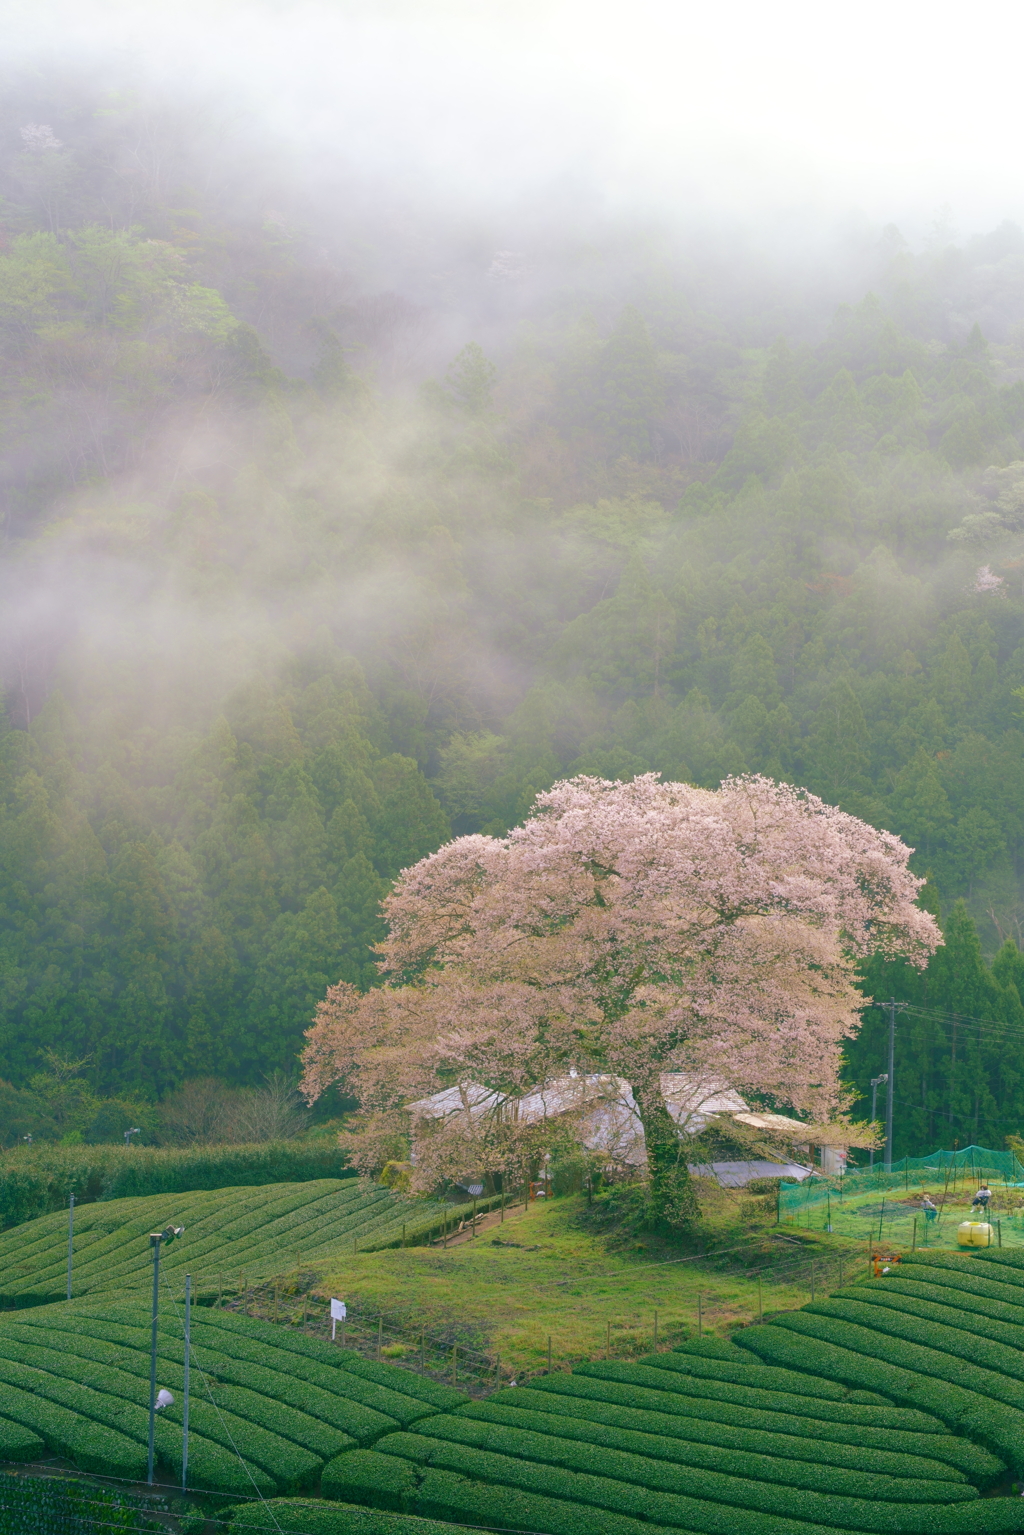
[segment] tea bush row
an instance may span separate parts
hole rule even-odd
[[[735,1428],[698,1418],[679,1419],[669,1434],[602,1424],[566,1414],[558,1416],[492,1399],[460,1409],[459,1417],[587,1442],[662,1460],[727,1468],[728,1455],[754,1455],[893,1477],[908,1477],[954,1482],[964,1480],[963,1474],[946,1463],[897,1449],[874,1449],[769,1431],[763,1428]],[[431,1419],[430,1433],[439,1432]]]
[[[701,1474],[720,1496],[709,1501],[703,1485],[699,1496],[665,1493],[607,1477],[532,1463],[415,1434],[390,1435],[375,1451],[351,1451],[326,1467],[322,1483],[324,1496],[484,1525],[496,1518],[501,1527],[573,1535],[608,1527],[600,1517],[629,1521],[610,1528],[634,1532],[654,1524],[687,1531],[692,1535],[810,1535],[810,1530],[863,1530],[895,1535],[971,1535],[1024,1530],[1024,1510],[1016,1500],[979,1500],[971,1489],[963,1489],[975,1501],[944,1505],[882,1503],[769,1487],[732,1477]],[[560,1501],[567,1510],[560,1518],[555,1508]]]
[[[904,1408],[878,1407],[753,1388],[744,1388],[730,1383],[660,1375],[642,1365],[624,1364],[614,1366],[614,1376],[584,1374],[582,1368],[569,1377],[548,1376],[532,1382],[535,1389],[608,1401],[619,1405],[676,1413],[692,1413],[695,1399],[722,1402],[758,1411],[879,1427],[906,1428],[920,1432],[944,1432],[945,1424],[926,1412],[908,1416]],[[654,1379],[654,1386],[643,1383]]]
[[[1017,1328],[1019,1338],[1024,1319],[1024,1296],[1017,1305],[976,1291],[966,1291],[960,1286],[954,1286],[916,1276],[911,1269],[904,1275],[902,1264],[897,1274],[874,1284],[834,1292],[834,1298],[859,1299],[872,1303],[879,1295],[890,1294],[928,1302],[947,1309],[946,1324],[962,1327],[978,1319],[987,1319]]]
[[[66,1208],[70,1191],[80,1204],[124,1198],[323,1179],[355,1178],[339,1148],[333,1142],[280,1142],[173,1149],[104,1145],[72,1147],[51,1146],[17,1147],[0,1157],[0,1227],[6,1228]]]
[[[808,1307],[790,1317],[780,1318],[778,1323],[841,1343],[846,1339],[859,1341],[871,1340],[871,1353],[880,1358],[882,1348],[890,1361],[1004,1403],[1019,1410],[1024,1408],[1024,1382],[999,1367],[1000,1349],[977,1349],[977,1356],[972,1356],[976,1340],[962,1343],[944,1328],[942,1342],[936,1342],[937,1327],[887,1308],[840,1300],[827,1302],[820,1307]],[[816,1330],[815,1324],[824,1324],[826,1331]],[[1009,1358],[1011,1372],[1016,1362]]]
[[[790,1459],[766,1453],[752,1434],[743,1450],[652,1436],[632,1436],[633,1443],[616,1445],[611,1435],[603,1446],[546,1431],[469,1418],[461,1415],[434,1417],[417,1431],[430,1437],[522,1459],[607,1477],[666,1492],[715,1496],[713,1489],[722,1486],[721,1477],[776,1484],[814,1492],[901,1502],[946,1502],[971,1499],[977,1494],[963,1478],[945,1468],[928,1467],[939,1476],[922,1477],[906,1470],[898,1475],[852,1470],[802,1459]]]
[[[804,1309],[807,1314],[840,1318],[931,1349],[1006,1379],[1010,1392],[1018,1397],[1014,1404],[1024,1408],[1024,1355],[1021,1351],[1021,1329],[990,1319],[981,1322],[955,1308],[885,1290],[881,1287],[860,1297],[850,1292]],[[1013,1393],[1012,1382],[1022,1382],[1019,1392]]]
[[[922,1410],[958,1432],[969,1434],[1017,1470],[1024,1469],[1024,1414],[960,1386],[944,1374],[940,1380],[913,1365],[925,1351],[914,1345],[901,1345],[886,1336],[824,1318],[795,1313],[775,1323],[743,1330],[744,1345],[764,1359],[824,1374],[854,1386],[886,1390],[895,1402]]]
[[[491,1395],[486,1406],[505,1405],[542,1414],[556,1414],[555,1421],[586,1421],[631,1431],[689,1438],[706,1426],[710,1432],[720,1429],[759,1430],[777,1437],[798,1436],[813,1447],[835,1445],[842,1448],[892,1450],[940,1461],[962,1472],[979,1485],[984,1485],[1003,1470],[1002,1462],[972,1441],[945,1433],[924,1433],[900,1428],[895,1436],[891,1429],[778,1413],[767,1416],[761,1411],[706,1399],[680,1399],[679,1411],[671,1413],[619,1406],[589,1397],[565,1396],[522,1386]],[[904,1409],[890,1408],[889,1413],[897,1422]],[[476,1413],[476,1405],[460,1409],[465,1414]]]
[[[673,1377],[690,1377],[773,1391],[794,1392],[802,1396],[837,1401],[844,1399],[846,1393],[843,1387],[829,1380],[809,1379],[793,1371],[759,1365],[738,1365],[719,1360],[671,1352],[648,1356],[642,1363],[645,1382],[663,1389],[674,1389],[666,1382]],[[614,1362],[604,1361],[580,1365],[580,1373],[599,1378],[619,1378]]]
[[[172,1219],[186,1227],[187,1240],[167,1249],[162,1266],[169,1277],[187,1269],[195,1275],[216,1273],[223,1277],[244,1273],[250,1278],[287,1271],[300,1262],[318,1262],[343,1249],[351,1239],[366,1251],[401,1240],[403,1224],[409,1241],[438,1225],[447,1207],[394,1195],[391,1191],[352,1180],[330,1183],[314,1182],[267,1189],[256,1194],[248,1190],[185,1196],[169,1205],[165,1197],[91,1207],[76,1217],[72,1290],[79,1294],[147,1281],[152,1268],[148,1232]],[[67,1259],[67,1214],[62,1212],[0,1236],[0,1305],[46,1303],[64,1295]]]
[[[0,1377],[23,1385],[30,1380],[33,1392],[66,1406],[144,1444],[148,1438],[148,1360],[140,1353],[137,1374],[92,1361],[83,1369],[81,1360],[67,1349],[22,1344],[3,1336],[0,1328]],[[238,1415],[224,1390],[216,1407],[209,1405],[198,1391],[191,1394],[190,1423],[197,1435],[238,1451],[246,1460],[266,1471],[280,1490],[311,1484],[324,1460],[266,1425],[267,1420],[285,1418],[295,1432],[294,1411],[247,1392],[241,1402],[246,1416]],[[168,1361],[162,1360],[164,1381],[179,1397],[174,1406],[163,1410],[158,1421],[165,1427],[179,1418],[182,1378],[176,1378]],[[232,1388],[239,1406],[238,1388]]]
[[[219,1511],[218,1519],[230,1529],[232,1535],[458,1535],[451,1525],[410,1515],[388,1512],[363,1506],[345,1505],[296,1498],[268,1500],[238,1505]]]

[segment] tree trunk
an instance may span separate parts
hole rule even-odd
[[[684,1139],[666,1107],[659,1081],[631,1088],[644,1130],[648,1164],[648,1222],[654,1229],[674,1233],[691,1233],[702,1216],[687,1163]]]

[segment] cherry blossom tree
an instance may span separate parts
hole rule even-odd
[[[625,785],[582,776],[539,795],[530,819],[503,838],[462,836],[402,873],[384,905],[389,935],[379,948],[383,985],[363,995],[344,983],[330,989],[307,1036],[302,1090],[311,1102],[332,1082],[341,1083],[360,1100],[359,1126],[346,1140],[358,1164],[378,1167],[401,1148],[411,1126],[408,1104],[449,1087],[450,1112],[417,1125],[417,1187],[471,1167],[496,1170],[530,1149],[537,1126],[517,1126],[515,1105],[530,1089],[556,1078],[583,1083],[602,1072],[624,1079],[632,1091],[646,1139],[650,1215],[657,1222],[687,1228],[699,1214],[687,1171],[685,1146],[662,1093],[662,1074],[680,1071],[832,1123],[849,1108],[839,1081],[841,1042],[857,1030],[862,999],[854,986],[856,961],[875,952],[924,964],[941,940],[935,920],[914,903],[922,882],[909,872],[907,845],[799,789],[755,775],[729,779],[715,792],[645,775]]]

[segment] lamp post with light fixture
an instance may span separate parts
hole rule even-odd
[[[162,1231],[149,1233],[149,1240],[153,1255],[153,1289],[151,1347],[150,1393],[148,1445],[148,1483],[152,1486],[154,1479],[155,1418],[157,1407],[156,1367],[157,1363],[157,1334],[159,1291],[159,1264],[162,1245],[182,1236],[185,1228],[181,1226],[169,1226]]]

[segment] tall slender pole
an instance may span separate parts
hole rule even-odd
[[[67,1267],[67,1299],[70,1300],[72,1296],[73,1235],[73,1225],[75,1197],[72,1191],[69,1200],[68,1254]]]
[[[187,1490],[187,1474],[189,1439],[190,1342],[191,1312],[192,1295],[191,1288],[191,1276],[186,1273],[185,1282],[184,1346],[183,1428],[182,1465],[182,1492]]]
[[[156,1401],[157,1333],[159,1290],[159,1266],[162,1235],[151,1234],[150,1241],[153,1251],[153,1280],[151,1344],[150,1394],[148,1438],[148,1461],[147,1478],[148,1484],[152,1485],[154,1480],[154,1457]]]
[[[877,1089],[882,1077],[871,1078],[872,1097],[871,1120],[873,1125],[877,1120]],[[869,1171],[873,1169],[875,1151],[873,1147],[869,1150]]]
[[[896,1000],[892,997],[887,1005],[889,1012],[889,1032],[888,1067],[886,1089],[886,1132],[884,1162],[884,1171],[891,1172],[892,1165],[893,1135],[894,1050],[895,1018],[897,1007]]]

